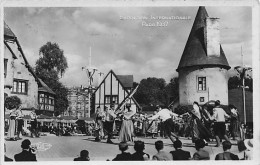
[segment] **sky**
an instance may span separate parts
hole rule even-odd
[[[37,7],[4,7],[4,20],[16,35],[21,45],[29,64],[34,68],[36,60],[39,58],[39,48],[48,42],[54,42],[58,44],[63,51],[68,63],[68,68],[60,81],[67,86],[87,86],[88,82],[88,78],[86,72],[81,70],[83,66],[89,67],[89,55],[91,46],[91,65],[96,68],[105,75],[112,69],[117,75],[133,75],[135,83],[141,80],[150,77],[164,78],[168,82],[173,77],[179,76],[176,71],[195,17],[199,7],[84,7],[80,8],[64,7],[60,8],[56,7],[41,8]],[[242,64],[241,51],[241,45],[244,58],[244,64],[248,66],[252,66],[252,11],[250,7],[206,7],[209,17],[220,17],[220,38],[223,50],[231,67],[237,66]],[[165,20],[151,19],[151,16],[156,17],[160,16],[169,17],[171,16],[177,18],[174,20]],[[145,26],[148,24],[157,24],[157,22],[164,23],[165,26]],[[96,74],[94,84],[98,83],[98,74]],[[139,19],[144,16],[148,19]],[[186,18],[181,20],[176,17]],[[230,74],[235,73],[231,71]]]

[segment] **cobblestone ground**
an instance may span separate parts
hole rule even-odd
[[[21,143],[23,139],[29,139],[33,144],[38,143],[45,144],[46,150],[41,150],[37,152],[37,161],[72,161],[76,157],[78,157],[81,150],[85,149],[89,151],[91,160],[100,161],[104,161],[108,159],[112,160],[116,155],[116,154],[120,153],[118,149],[118,143],[119,143],[118,139],[112,139],[115,144],[108,144],[104,139],[100,142],[94,142],[94,137],[90,136],[70,136],[66,137],[62,136],[56,136],[47,134],[47,136],[42,136],[39,138],[35,138],[25,137],[21,140],[15,141],[6,141],[6,156],[13,158],[15,154],[21,152]],[[145,142],[145,152],[151,156],[157,153],[156,152],[154,144],[158,139],[163,141],[165,145],[164,150],[168,152],[174,150],[171,143],[170,139],[157,138],[157,139],[140,137],[135,140],[141,140]],[[211,142],[208,147],[207,145],[205,148],[210,154],[211,159],[214,159],[217,153],[222,152],[222,147],[217,148],[213,146],[215,146],[215,142]],[[192,144],[190,139],[184,138],[179,138],[183,143],[183,149],[191,152],[191,156],[195,151],[194,144]],[[237,145],[233,145],[230,151],[236,154],[242,159],[243,154],[238,152]],[[133,147],[133,143],[129,143],[129,147],[128,152],[133,153],[134,151]],[[234,144],[237,142],[233,141],[231,142]]]

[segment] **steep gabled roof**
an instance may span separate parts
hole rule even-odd
[[[4,40],[13,40],[17,37],[15,35],[6,23],[4,21]]]
[[[118,78],[122,83],[125,88],[132,88],[133,86],[133,75],[117,75]]]
[[[127,89],[128,88],[130,87],[130,83],[125,82],[125,84],[119,79],[118,75],[115,74],[113,70],[110,70],[99,85],[93,93],[94,95],[101,86],[104,82],[108,76],[109,75],[111,74],[114,75],[114,76],[119,83],[123,88],[127,94],[128,95],[130,94]],[[124,81],[128,80],[132,80],[133,83],[133,75],[126,75],[127,76],[121,75],[121,79]],[[133,96],[132,99],[136,105],[139,109],[141,108],[137,101],[136,101]],[[130,77],[132,76],[132,78]]]
[[[38,77],[39,83],[38,91],[45,92],[55,95],[55,91],[54,93],[52,90],[39,78]]]
[[[231,69],[226,58],[223,50],[220,44],[220,56],[207,56],[206,46],[205,43],[206,38],[204,38],[204,30],[206,26],[206,18],[209,17],[205,7],[199,7],[197,14],[195,19],[189,36],[186,44],[180,61],[177,70],[178,71],[181,69],[188,67],[197,66],[219,66],[227,69]]]

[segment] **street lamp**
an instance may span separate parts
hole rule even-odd
[[[240,77],[240,80],[242,80],[242,86],[243,100],[243,104],[244,120],[245,125],[246,123],[246,113],[245,98],[245,82],[246,74],[248,71],[252,71],[252,68],[251,67],[243,66],[236,66],[234,69],[237,71]]]

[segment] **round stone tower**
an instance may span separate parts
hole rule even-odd
[[[177,71],[179,74],[179,101],[180,105],[189,105],[196,101],[200,104],[203,104],[211,100],[220,100],[221,104],[228,105],[228,79],[227,72],[230,68],[220,43],[219,18],[210,18],[207,13],[205,7],[199,7],[198,11],[189,36],[182,55]]]

